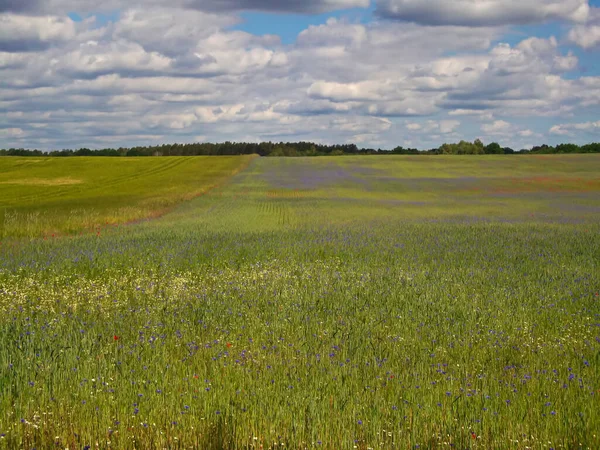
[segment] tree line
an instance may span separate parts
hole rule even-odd
[[[485,146],[482,141],[478,139],[473,142],[463,141],[451,144],[446,143],[437,148],[426,150],[421,150],[399,146],[391,150],[387,149],[359,148],[354,144],[334,145],[325,145],[308,142],[283,142],[277,143],[269,142],[255,143],[233,142],[213,143],[167,144],[153,146],[142,146],[127,148],[109,148],[93,150],[88,148],[56,150],[47,152],[20,148],[0,149],[0,156],[48,156],[52,157],[93,156],[127,157],[140,156],[173,156],[244,155],[255,154],[274,157],[360,155],[384,155],[388,154],[405,155],[437,155],[444,154],[451,155],[506,154],[556,154],[579,153],[600,153],[600,143],[592,143],[580,146],[575,144],[560,144],[555,146],[543,145],[517,151],[509,147],[503,147],[495,141]]]

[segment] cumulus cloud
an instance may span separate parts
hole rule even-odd
[[[559,135],[569,135],[571,134],[569,130],[563,126],[559,125],[555,125],[548,131],[552,134]]]
[[[374,100],[381,99],[385,93],[386,83],[367,81],[359,83],[344,83],[317,81],[310,86],[307,92],[310,97],[316,98],[327,99],[336,102],[363,100]]]
[[[386,18],[429,25],[491,26],[506,25],[520,25],[534,23],[539,23],[552,20],[563,20],[579,22],[584,22],[588,17],[590,8],[587,0],[455,0],[451,1],[443,0],[377,0],[377,13]]]
[[[507,44],[501,44],[496,46],[492,52],[493,59],[490,67],[495,70],[506,75],[517,72],[533,72],[541,70],[560,73],[575,69],[579,59],[570,52],[566,55],[560,54],[557,41],[555,37],[551,37],[547,39],[532,37],[521,41],[517,46],[513,47]]]
[[[276,0],[183,0],[182,3],[187,7],[203,10],[209,10],[213,9],[222,10],[253,10],[264,11],[287,12],[291,11],[309,13],[320,13],[328,11],[358,7],[369,7],[369,0],[288,0],[284,1]]]
[[[357,7],[369,7],[369,0],[288,0],[284,1],[276,0],[146,0],[107,0],[100,2],[93,0],[0,0],[0,12],[30,12],[53,13],[75,11],[108,11],[122,9],[129,7],[175,7],[205,11],[236,11],[251,10],[271,12],[288,12],[317,13]]]
[[[462,109],[457,109],[448,111],[448,116],[471,116],[476,118],[480,120],[492,120],[494,117],[493,112],[488,110],[468,109]]]
[[[20,128],[7,128],[1,129],[0,127],[0,135],[4,138],[16,138],[21,136],[24,135],[24,131]]]
[[[452,82],[452,86],[443,102],[443,106],[451,111],[469,111],[512,110],[513,114],[526,115],[539,115],[560,113],[557,104],[565,103],[560,106],[575,108],[575,102],[569,102],[568,97],[578,91],[577,82],[563,78],[562,74],[577,68],[578,60],[572,53],[562,54],[555,38],[546,39],[530,38],[524,40],[515,46],[501,43],[492,48],[488,54],[480,54],[476,58],[477,65],[465,58],[453,57],[455,67],[452,78],[438,77],[441,81]],[[468,76],[458,75],[461,67],[468,68]]]
[[[481,124],[480,130],[484,133],[481,137],[485,142],[496,141],[508,142],[519,143],[519,147],[530,147],[533,145],[526,144],[531,138],[542,139],[544,136],[532,130],[524,127],[520,124],[516,124],[510,123],[504,120],[495,120],[492,122]]]
[[[43,7],[43,0],[0,0],[0,12],[6,12],[4,11],[15,12],[19,12],[30,11],[40,9]]]
[[[216,33],[239,22],[235,15],[206,13],[199,11],[190,11],[173,8],[145,7],[147,8],[130,8],[122,12],[119,19],[114,25],[114,38],[116,38],[138,43],[150,51],[157,51],[169,56],[175,57],[193,50],[198,43]]]
[[[258,36],[231,28],[240,20],[236,14],[166,6],[150,1],[142,8],[132,6],[122,11],[113,23],[102,23],[91,17],[76,23],[64,17],[4,13],[5,26],[0,31],[0,124],[4,146],[19,145],[42,148],[146,144],[193,141],[199,136],[211,141],[236,140],[312,140],[322,142],[353,142],[386,148],[409,142],[428,148],[451,140],[477,137],[462,133],[482,132],[508,141],[537,136],[524,125],[505,127],[499,118],[522,116],[567,116],[586,108],[593,111],[600,107],[600,77],[573,76],[579,65],[578,57],[561,49],[559,40],[527,37],[515,45],[501,44],[502,27],[427,26],[389,21],[366,24],[337,19],[303,30],[294,44],[283,44],[278,36]],[[331,7],[342,2],[320,2]],[[194,6],[173,0],[176,6]],[[557,128],[576,133],[584,130]]]
[[[532,130],[528,129],[526,129],[518,132],[518,135],[522,137],[530,137],[535,135],[535,134]]]
[[[600,48],[600,8],[593,8],[589,19],[587,23],[574,26],[568,33],[568,40],[573,43],[587,50]]]
[[[439,124],[439,128],[441,133],[446,134],[454,132],[459,126],[460,126],[461,122],[456,120],[442,120]]]
[[[584,132],[596,134],[600,134],[600,121],[593,122],[589,121],[587,122],[579,123],[563,124],[553,125],[549,131],[553,135],[574,136],[578,132]]]
[[[0,14],[0,51],[9,52],[39,51],[62,42],[67,42],[75,36],[75,24],[71,19],[50,16],[44,17],[31,17],[23,15],[5,14]]]
[[[487,134],[505,134],[511,130],[511,124],[503,120],[497,120],[492,123],[482,125],[481,128],[482,131]]]
[[[593,26],[583,26],[575,28],[569,32],[569,39],[584,49],[588,49],[600,46],[600,25],[595,25]]]
[[[428,120],[422,123],[416,122],[407,122],[404,127],[411,132],[419,134],[430,134],[446,135],[454,133],[461,124],[461,121],[450,119],[437,121],[435,120]]]

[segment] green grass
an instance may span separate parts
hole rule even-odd
[[[51,239],[12,240],[0,246],[0,387],[0,448],[233,448],[482,448],[599,448],[600,412],[600,192],[597,186],[600,158],[593,156],[560,156],[541,161],[530,157],[254,159],[248,168],[205,195],[185,203],[158,219],[104,231]]]
[[[70,158],[33,158],[5,157],[0,159],[0,238],[17,236],[22,237],[71,233],[85,229],[94,229],[100,226],[113,225],[160,215],[176,204],[203,194],[243,168],[251,161],[252,157],[184,157],[162,158],[114,158],[92,157]]]

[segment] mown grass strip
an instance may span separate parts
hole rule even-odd
[[[161,215],[177,204],[203,194],[221,184],[252,162],[253,156],[234,157],[117,158],[70,158],[66,159],[44,158],[0,158],[0,238],[13,237],[31,237],[43,235],[64,234],[118,224]]]

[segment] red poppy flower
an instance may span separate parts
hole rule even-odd
[[[232,344],[228,342],[226,345],[229,349],[232,345]]]
[[[113,337],[114,341],[118,341],[120,338],[119,336],[115,335]]]
[[[471,435],[472,439],[477,439],[477,435],[475,433],[471,432]]]

